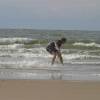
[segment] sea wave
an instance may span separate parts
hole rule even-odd
[[[43,44],[48,43],[48,40],[46,39],[38,39],[30,38],[18,37],[14,37],[12,38],[0,38],[0,45],[4,45],[17,43],[28,44]]]
[[[94,43],[96,42],[86,43],[80,42],[77,42],[73,43],[73,46],[80,46],[93,47],[94,46],[95,47],[99,47],[100,49],[100,44]]]
[[[9,55],[9,57],[42,57],[40,58],[44,57],[42,58],[46,57],[50,57],[53,55],[51,55],[46,51],[45,47],[40,47],[28,48],[24,48],[24,44],[13,44],[11,45],[0,45],[0,57],[4,56],[5,57]],[[68,60],[75,59],[90,59],[94,58],[97,59],[95,58],[99,59],[100,58],[99,53],[100,55],[100,51],[91,50],[93,51],[91,51],[87,50],[89,51],[83,50],[78,50],[70,51],[73,49],[69,50],[71,49],[64,49],[61,51],[66,60],[70,59]]]
[[[95,62],[91,61],[93,62],[89,61],[91,62],[87,61],[81,62],[80,60],[79,62],[78,61],[74,62],[70,62],[71,64],[75,64],[80,65],[78,64],[83,65],[87,64],[88,66],[88,64],[91,65],[100,65],[100,62],[95,61],[97,62],[93,61]]]
[[[62,56],[67,60],[76,60],[74,59],[79,60],[92,59],[94,58],[95,59],[100,59],[100,56],[93,55],[81,54],[67,54]]]
[[[55,63],[52,67],[51,63],[51,61],[48,56],[48,59],[46,58],[37,59],[39,58],[30,59],[28,58],[22,60],[22,59],[17,60],[15,59],[12,60],[12,59],[8,61],[0,61],[0,68],[21,68],[26,69],[35,68],[42,67],[40,68],[45,67],[51,67],[51,68],[54,67],[61,67],[62,69],[62,65],[59,63],[61,62],[55,61]],[[100,66],[100,62],[98,61],[70,61],[72,60],[69,61],[65,59],[64,62],[64,67],[68,68],[66,67],[70,68],[68,66],[70,65],[70,67],[73,67],[71,65],[76,65],[76,66],[79,65],[85,65],[83,66],[87,65],[91,65],[96,66],[96,65]]]
[[[27,43],[33,40],[34,39],[28,38],[23,38],[19,37],[15,37],[13,38],[0,38],[0,44],[4,44],[15,43]]]
[[[23,52],[18,53],[20,52],[10,53],[12,52],[8,53],[0,53],[0,68],[21,68],[25,69],[26,67],[26,69],[37,67],[46,67],[44,66],[50,67],[48,66],[52,67],[51,64],[52,55],[49,54],[45,52],[46,51],[40,52],[38,50],[38,53],[26,52],[21,53]],[[98,65],[96,64],[100,65],[100,57],[98,56],[87,55],[77,54],[64,54],[63,56],[62,54],[64,61],[64,65],[66,68],[68,64],[72,64],[77,65],[81,64],[82,65],[89,64],[94,65]],[[57,58],[53,67],[60,67],[61,65],[58,58]],[[97,60],[94,60],[95,59]]]
[[[16,49],[17,50],[19,48],[23,48],[24,46],[24,44],[12,44],[8,45],[0,45],[0,50],[9,50]]]

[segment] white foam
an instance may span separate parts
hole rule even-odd
[[[73,54],[75,53],[71,54],[67,54],[62,56],[67,60],[77,59],[78,58],[82,59],[88,57],[90,57],[90,55],[77,54]]]
[[[49,54],[44,47],[32,48],[28,49],[23,47],[25,46],[22,44],[12,44],[10,45],[5,45],[5,47],[7,51],[1,50],[2,49],[4,49],[4,45],[3,44],[0,48],[0,65],[2,68],[2,66],[6,67],[7,65],[8,69],[10,67],[23,68],[27,67],[25,68],[30,68],[38,66],[39,67],[50,66],[52,57],[53,56]],[[64,59],[64,63],[65,62],[76,60],[78,59],[79,60],[84,61],[84,59],[87,58],[91,57],[100,59],[100,56],[95,56],[89,55],[86,51],[84,54],[79,53],[63,54]],[[56,67],[61,66],[59,62],[59,64],[57,64],[57,61],[54,66]],[[78,64],[78,62],[75,63]],[[85,64],[84,62],[82,63]],[[72,63],[74,63],[73,61]],[[94,61],[93,63],[95,63]],[[13,51],[14,50],[16,51]]]
[[[10,68],[28,68],[41,67],[50,66],[50,64],[49,59],[42,58],[42,59],[35,58],[33,59],[27,58],[25,59],[26,58],[20,60],[20,59],[15,60],[17,59],[15,59],[11,60],[13,59],[10,60],[9,58],[9,61],[0,61],[0,67],[4,67],[5,69],[5,67]]]
[[[96,47],[100,47],[100,44],[94,43],[96,42],[89,43],[77,42],[72,45],[77,46],[88,46],[86,47],[90,46],[91,47],[95,46]]]
[[[0,45],[0,50],[9,50],[14,49],[23,48],[24,46],[24,44],[12,44],[8,45]]]
[[[0,43],[9,43],[22,42],[28,42],[34,40],[29,38],[23,38],[17,37],[15,38],[0,38]]]
[[[67,54],[62,56],[67,60],[79,59],[82,60],[80,59],[91,58],[95,58],[100,59],[100,56],[93,55],[85,54],[79,54],[75,53],[77,54]]]
[[[86,64],[89,65],[87,64],[93,65],[97,65],[95,64],[99,65],[100,63],[100,62],[96,62],[92,61],[94,62],[88,61],[82,61],[84,62],[78,61],[80,62],[77,61],[75,62],[69,62],[72,64],[82,64],[82,65]]]

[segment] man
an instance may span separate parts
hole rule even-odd
[[[53,65],[57,56],[62,64],[63,64],[63,60],[62,55],[60,50],[62,45],[66,42],[66,38],[61,38],[60,40],[54,41],[48,44],[48,47],[47,45],[46,49],[49,53],[53,55],[52,62]]]

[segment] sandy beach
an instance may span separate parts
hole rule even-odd
[[[100,100],[100,81],[72,81],[56,80],[0,80],[0,100]]]

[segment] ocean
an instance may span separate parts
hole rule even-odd
[[[71,80],[100,80],[100,31],[89,31],[69,30],[42,30],[24,29],[0,29],[0,79],[49,79]],[[61,50],[64,61],[64,65],[60,64],[58,60],[58,58],[53,66],[52,64],[51,66],[51,62],[52,56],[45,49],[48,43],[55,40],[62,38],[62,37],[66,37],[68,41],[64,45]]]

